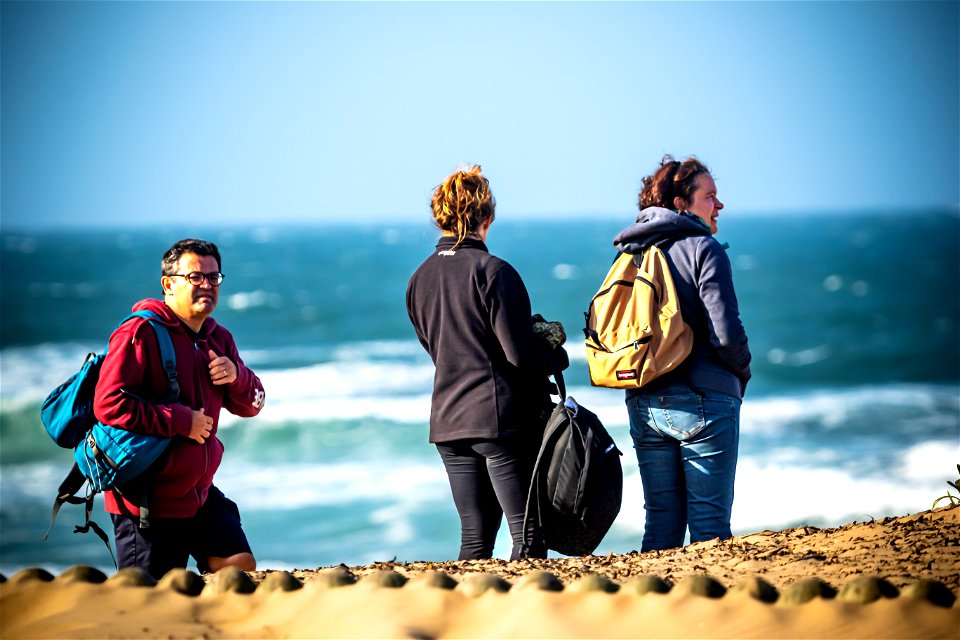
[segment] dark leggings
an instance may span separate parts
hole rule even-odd
[[[532,463],[532,452],[519,441],[512,439],[492,440],[464,440],[436,444],[446,470],[461,523],[461,544],[459,560],[491,558],[502,515],[505,514],[513,543],[511,560],[527,557],[545,557],[545,549],[540,549],[539,535],[532,521],[528,523],[530,548],[524,548],[524,517]]]

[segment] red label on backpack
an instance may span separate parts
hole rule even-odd
[[[617,370],[616,373],[617,380],[623,381],[624,380],[636,380],[638,376],[636,370]]]

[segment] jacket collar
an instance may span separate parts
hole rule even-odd
[[[615,237],[613,243],[615,248],[619,251],[631,254],[640,254],[651,245],[685,236],[710,236],[710,229],[696,216],[685,216],[669,209],[658,207],[651,207],[642,210],[637,217],[636,222],[626,228]]]
[[[463,248],[466,249],[478,249],[485,252],[489,252],[484,242],[480,241],[479,239],[468,237],[458,243],[455,236],[442,235],[439,239],[436,246],[437,250],[450,250],[456,245],[457,249]]]

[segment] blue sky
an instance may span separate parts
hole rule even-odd
[[[960,4],[912,2],[362,3],[210,2],[2,3],[2,224],[4,229],[63,225],[150,224],[206,220],[216,224],[426,219],[431,188],[461,163],[481,163],[498,200],[498,218],[587,214],[631,215],[642,177],[655,167],[662,153],[695,154],[712,167],[728,213],[955,208],[960,200]]]

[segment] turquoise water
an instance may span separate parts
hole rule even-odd
[[[426,224],[391,226],[128,229],[2,235],[0,319],[0,573],[33,564],[55,570],[80,562],[113,570],[98,539],[71,533],[82,514],[65,508],[48,542],[40,544],[55,489],[69,465],[69,452],[56,448],[42,430],[36,411],[45,394],[78,367],[87,351],[102,349],[111,328],[139,298],[159,295],[159,256],[175,240],[192,234],[220,244],[225,278],[216,317],[234,333],[245,361],[258,372],[267,389],[267,404],[259,417],[243,421],[224,414],[220,435],[228,451],[217,482],[239,505],[250,540],[263,568],[299,568],[389,560],[443,560],[457,557],[459,528],[440,458],[426,441],[432,366],[413,335],[403,304],[407,278],[432,249],[437,232]],[[955,477],[960,451],[960,217],[955,212],[907,214],[740,216],[724,213],[719,238],[728,242],[742,314],[754,355],[754,375],[744,404],[742,445],[733,526],[738,533],[808,523],[820,526],[927,509]],[[597,553],[636,550],[643,528],[642,493],[632,456],[621,392],[589,387],[580,337],[583,311],[614,256],[610,240],[629,220],[512,221],[502,212],[490,232],[489,249],[515,265],[526,282],[536,312],[566,325],[572,365],[566,374],[570,394],[599,415],[625,453],[624,509]],[[496,553],[510,553],[504,531]],[[97,520],[109,523],[99,506]]]

